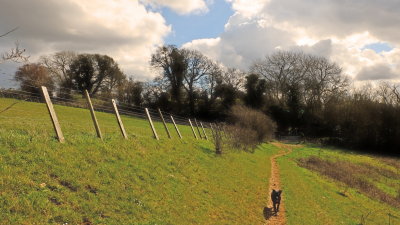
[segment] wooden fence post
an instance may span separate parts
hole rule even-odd
[[[41,86],[42,92],[51,118],[52,122],[54,128],[58,139],[60,143],[64,143],[65,141],[60,125],[52,103],[50,98],[46,87],[45,86]]]
[[[214,138],[214,130],[212,124],[213,123],[209,123],[212,135]]]
[[[226,129],[225,126],[222,126],[222,130],[225,137],[226,138],[228,138],[229,137],[227,131],[226,133]]]
[[[150,114],[147,108],[145,108],[145,111],[150,124],[152,130],[155,138],[158,140],[159,140],[159,138],[153,124]]]
[[[114,99],[112,99],[112,102],[114,110],[117,120],[118,123],[121,131],[124,138],[126,139],[128,138],[126,132],[122,121],[117,107],[116,103]]]
[[[89,107],[92,119],[96,130],[97,135],[101,140],[102,138],[102,136],[100,128],[98,123],[97,120],[93,106],[91,101],[90,96],[87,90],[85,90],[85,93],[86,97]]]
[[[208,138],[202,123],[201,121],[200,124],[201,126],[206,140],[208,140]]]
[[[203,138],[200,131],[199,126],[195,117],[195,122],[197,129],[197,130],[199,134],[200,139],[204,139]]]
[[[193,127],[191,120],[189,118],[189,123],[193,132],[195,138],[198,139],[198,138]]]
[[[182,138],[182,136],[175,122],[173,117],[171,116],[173,115],[170,115],[171,119],[178,134],[180,138],[181,140]]]
[[[171,139],[171,136],[169,130],[162,114],[161,110],[158,108],[158,111],[161,118],[166,131],[169,138]]]

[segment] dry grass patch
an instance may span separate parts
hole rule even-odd
[[[394,167],[398,169],[400,169],[400,159],[385,157],[381,157],[377,159],[381,160],[380,161],[390,166]]]
[[[400,173],[387,169],[380,167],[374,166],[370,164],[366,163],[363,163],[359,165],[357,164],[354,165],[362,167],[365,169],[365,172],[368,172],[368,176],[370,177],[379,179],[380,176],[383,176],[387,178],[394,179],[400,179]]]
[[[400,208],[400,204],[399,197],[394,197],[388,194],[381,190],[372,183],[368,181],[367,177],[374,179],[379,179],[379,174],[384,174],[384,176],[399,177],[399,175],[389,170],[384,169],[375,167],[368,164],[357,164],[346,161],[340,160],[331,161],[314,156],[306,158],[302,158],[298,160],[298,165],[305,168],[315,171],[323,175],[345,184],[352,188],[356,189],[373,199],[377,199],[390,205],[395,207]]]

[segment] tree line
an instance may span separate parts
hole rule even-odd
[[[375,87],[371,85],[355,88],[351,81],[343,72],[340,66],[324,57],[294,51],[277,51],[253,63],[247,72],[234,68],[227,68],[207,57],[199,51],[169,45],[160,47],[153,53],[149,63],[157,77],[153,80],[146,82],[138,81],[123,73],[117,62],[107,55],[93,54],[80,54],[65,51],[41,57],[38,63],[25,64],[18,69],[14,78],[20,82],[21,89],[32,92],[38,91],[34,88],[45,84],[55,95],[65,98],[73,98],[87,90],[93,97],[114,98],[127,105],[152,107],[183,116],[193,116],[212,121],[228,120],[232,106],[243,105],[262,112],[272,118],[277,124],[277,135],[293,134],[318,139],[328,143],[365,150],[370,150],[388,153],[400,153],[400,93],[397,85],[390,83],[381,83]]]

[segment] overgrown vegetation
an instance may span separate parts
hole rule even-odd
[[[243,150],[249,152],[254,152],[256,146],[266,142],[271,141],[274,136],[276,125],[270,118],[260,111],[255,110],[241,105],[237,105],[232,107],[230,112],[229,123],[218,123],[213,128],[213,141],[215,148],[216,155],[221,155],[225,147]]]
[[[259,111],[240,105],[236,105],[231,108],[230,115],[230,124],[226,126],[226,131],[229,136],[229,141],[235,148],[239,148],[243,149],[247,151],[252,151],[254,147],[261,143],[272,140],[276,129],[275,123],[267,116],[263,113]]]
[[[386,178],[400,180],[400,174],[397,173],[391,170],[366,164],[357,164],[347,161],[337,159],[333,160],[322,159],[316,156],[312,156],[307,158],[303,158],[298,160],[299,165],[303,167],[317,172],[323,175],[343,183],[352,188],[354,188],[373,199],[377,199],[400,209],[400,201],[398,201],[397,196],[390,195],[377,187],[372,181],[379,180],[381,176],[388,177]]]
[[[400,160],[396,159],[398,158],[384,157],[378,157],[377,159],[383,162],[384,163],[396,168],[397,168],[397,169],[400,175]]]

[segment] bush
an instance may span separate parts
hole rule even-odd
[[[253,130],[248,128],[242,127],[235,125],[227,125],[225,128],[226,132],[228,135],[229,142],[234,148],[241,149],[247,151],[252,151],[256,146],[259,143],[257,139],[257,133]]]
[[[212,129],[212,139],[215,146],[215,152],[217,155],[221,155],[222,154],[223,146],[223,132],[224,126],[221,124],[216,124]]]
[[[236,147],[241,148],[244,150],[252,150],[257,145],[266,141],[270,141],[273,137],[276,129],[276,124],[266,115],[262,112],[243,106],[236,105],[231,108],[230,115],[230,119],[231,125],[226,126],[226,131],[229,135],[232,143]]]

